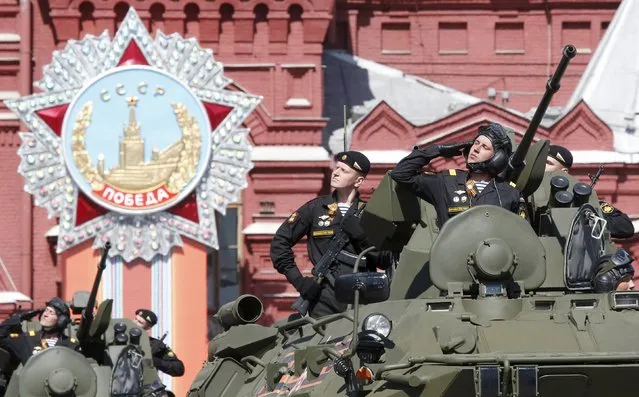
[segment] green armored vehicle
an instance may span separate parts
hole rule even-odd
[[[529,199],[530,221],[496,206],[476,206],[456,216],[437,228],[434,208],[385,177],[368,204],[360,222],[378,248],[402,253],[391,283],[384,273],[357,273],[344,275],[335,280],[338,299],[353,304],[347,312],[316,319],[304,317],[266,327],[254,324],[261,314],[262,304],[254,296],[243,296],[220,311],[217,322],[226,330],[210,342],[209,359],[192,385],[188,397],[257,396],[304,396],[547,397],[618,396],[630,394],[629,380],[639,375],[639,291],[615,291],[616,284],[592,282],[601,270],[630,269],[631,258],[612,244],[593,188],[564,174],[544,174],[549,142],[531,140],[575,48],[568,46],[530,127],[510,160],[509,177]]]
[[[92,291],[75,293],[70,307],[75,314],[83,314],[80,323],[70,323],[66,331],[70,337],[79,343],[79,352],[69,347],[57,346],[46,348],[18,366],[10,375],[10,379],[3,395],[7,397],[110,397],[114,396],[159,397],[168,395],[153,366],[149,338],[146,332],[138,327],[130,319],[115,319],[111,318],[112,300],[108,299],[101,303],[94,314],[97,293],[110,244],[107,243],[100,262]],[[18,325],[25,333],[37,331],[40,325],[39,321],[25,321]],[[8,352],[0,348],[0,368],[5,374],[11,362]]]

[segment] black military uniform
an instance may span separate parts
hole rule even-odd
[[[599,203],[604,218],[607,222],[607,228],[613,238],[628,238],[633,236],[635,231],[631,220],[627,215],[604,200],[600,200]],[[548,156],[555,159],[564,166],[566,170],[570,169],[573,163],[573,157],[570,151],[565,147],[558,145],[550,145]]]
[[[391,173],[391,177],[397,182],[408,187],[419,197],[432,204],[435,208],[438,218],[437,223],[440,227],[450,218],[474,206],[487,204],[500,206],[521,216],[526,218],[525,205],[520,193],[512,184],[496,176],[479,192],[472,180],[468,179],[468,171],[452,169],[435,174],[425,174],[420,170],[433,159],[440,156],[451,157],[460,154],[462,150],[467,151],[472,142],[448,145],[435,145],[422,150],[416,149],[398,163]],[[495,137],[491,137],[489,131],[480,129],[480,135],[485,135],[491,139],[496,154],[501,150],[506,153],[499,156],[507,158],[511,153],[510,147],[500,146]],[[501,138],[504,142],[508,138],[504,130]]]
[[[183,363],[176,355],[171,348],[158,339],[153,337],[149,337],[153,361],[155,368],[173,377],[179,377],[184,375],[185,368]],[[138,309],[135,314],[146,320],[151,327],[157,324],[158,319],[155,313],[146,309]]]
[[[607,227],[611,234],[611,237],[616,238],[628,238],[633,236],[635,232],[632,222],[627,215],[607,202],[600,199],[600,207],[602,211],[604,219],[607,221]]]
[[[79,349],[78,341],[74,338],[70,338],[65,335],[64,331],[70,322],[70,313],[67,305],[60,298],[54,297],[45,305],[54,309],[58,317],[58,321],[54,327],[43,329],[37,331],[31,330],[25,333],[22,329],[22,321],[24,317],[20,315],[15,315],[0,324],[0,347],[7,351],[11,356],[14,369],[20,363],[25,364],[30,357],[49,347],[56,346],[61,346],[68,347],[75,350]]]
[[[278,229],[271,243],[270,255],[275,269],[286,277],[289,282],[299,291],[301,296],[310,301],[309,315],[314,318],[345,311],[347,305],[337,301],[333,287],[326,280],[320,287],[312,277],[304,277],[295,263],[295,256],[292,248],[305,236],[307,237],[307,249],[309,258],[314,265],[318,263],[327,250],[336,233],[343,228],[350,240],[338,255],[338,263],[332,268],[332,273],[335,277],[346,272],[352,272],[357,255],[364,249],[371,246],[359,223],[359,219],[356,215],[361,212],[365,204],[358,195],[343,217],[338,207],[336,193],[318,197],[306,203],[291,215]],[[341,161],[352,166],[353,162],[359,164],[365,176],[371,165],[360,152],[346,152],[346,158],[342,152],[336,156]],[[361,261],[359,271],[375,271],[377,266],[383,268],[380,252],[373,252]]]

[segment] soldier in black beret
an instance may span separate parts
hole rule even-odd
[[[627,238],[633,236],[635,231],[632,222],[627,215],[604,200],[600,200],[600,206],[604,218],[607,222],[607,227],[613,238]],[[545,172],[563,171],[568,173],[573,164],[573,157],[570,151],[565,147],[558,145],[550,145],[549,149],[549,153],[547,158]]]
[[[567,172],[571,167],[573,163],[573,157],[570,151],[563,146],[555,145],[550,145],[547,159],[546,164],[546,172],[549,172],[558,170],[562,170]]]
[[[346,272],[352,272],[357,255],[363,250],[371,246],[365,232],[359,224],[359,217],[366,203],[360,199],[358,190],[370,170],[370,162],[364,154],[356,151],[345,151],[335,155],[335,167],[331,176],[331,186],[334,190],[331,194],[318,197],[308,202],[292,213],[289,217],[278,229],[271,243],[270,255],[275,269],[286,277],[299,293],[303,297],[310,302],[309,315],[315,318],[326,315],[346,311],[346,305],[337,301],[333,287],[327,279],[320,285],[315,277],[303,275],[296,263],[293,248],[305,235],[308,239],[307,244],[308,255],[313,265],[317,264],[326,252],[333,238],[342,229],[349,238],[349,242],[342,248],[332,269],[332,273],[335,277]],[[359,271],[376,271],[377,267],[386,268],[391,261],[391,254],[374,250],[364,257]]]
[[[179,377],[183,375],[185,370],[183,362],[178,358],[171,348],[162,341],[153,337],[149,337],[152,351],[153,363],[157,369],[173,377]],[[158,322],[158,317],[153,311],[146,309],[138,309],[135,313],[134,323],[141,328],[148,331]]]

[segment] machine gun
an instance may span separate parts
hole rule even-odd
[[[83,351],[86,356],[90,357],[94,356],[93,352],[100,355],[102,353],[102,349],[95,348],[95,342],[93,339],[97,336],[90,333],[94,319],[94,309],[96,302],[96,298],[103,272],[106,267],[106,261],[108,257],[108,253],[111,247],[110,241],[105,243],[101,258],[98,264],[98,270],[94,280],[93,286],[91,291],[85,308],[84,308],[77,333],[77,338]]]
[[[563,55],[554,73],[547,83],[545,92],[515,153],[510,157],[508,167],[506,171],[506,179],[512,181],[516,180],[524,165],[525,158],[534,136],[551,101],[553,96],[560,88],[560,81],[564,74],[570,61],[577,53],[575,46],[571,45],[566,45],[563,50]]]

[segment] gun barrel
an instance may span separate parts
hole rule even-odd
[[[93,286],[88,299],[87,304],[83,312],[80,325],[77,334],[78,340],[83,341],[88,335],[88,331],[93,320],[94,319],[93,312],[95,306],[97,295],[103,272],[106,267],[106,262],[111,245],[109,242],[106,242],[98,266],[98,270],[94,280]]]
[[[225,330],[229,329],[231,326],[254,323],[263,315],[263,304],[256,296],[247,294],[239,297],[234,301],[223,305],[214,316],[220,321]]]
[[[576,48],[572,45],[566,45],[563,50],[563,55],[554,73],[547,83],[545,92],[516,151],[510,159],[510,173],[516,172],[523,166],[526,155],[534,136],[551,101],[553,96],[560,89],[560,81],[564,74],[570,61],[576,54]]]

